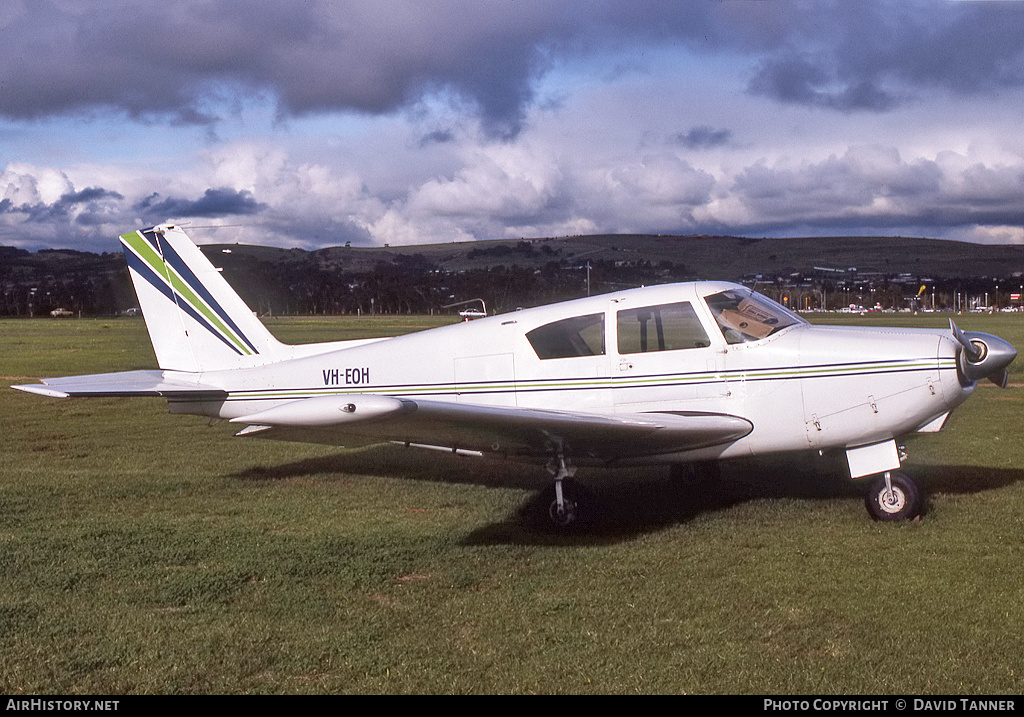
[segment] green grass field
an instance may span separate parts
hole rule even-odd
[[[982,385],[942,433],[909,438],[907,469],[930,493],[928,514],[912,524],[884,525],[870,521],[857,488],[816,457],[726,467],[720,492],[707,496],[685,494],[660,469],[579,472],[607,509],[590,533],[566,537],[536,531],[524,517],[548,479],[542,468],[397,449],[353,450],[232,438],[235,426],[167,414],[162,399],[59,400],[0,390],[0,694],[255,693],[441,693],[1020,694],[1024,689],[1024,453],[1021,438],[1023,360],[1017,360],[1009,390]],[[6,386],[26,378],[154,367],[142,320],[0,320],[0,371]],[[287,341],[327,340],[419,330],[442,320],[420,317],[279,320],[270,329]],[[956,316],[961,329],[989,331],[1024,348],[1024,316]],[[943,326],[947,316],[879,316],[844,318],[845,322]]]

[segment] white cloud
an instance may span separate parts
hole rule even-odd
[[[44,204],[53,204],[66,194],[74,191],[74,187],[65,172],[51,167],[36,167],[28,164],[15,162],[8,165],[0,176],[0,189],[3,193],[0,199],[9,199],[15,206]]]
[[[434,214],[445,216],[491,217],[498,221],[516,222],[543,212],[559,199],[562,189],[561,172],[554,158],[534,151],[524,141],[516,145],[502,144],[490,144],[474,148],[466,155],[464,165],[454,177],[429,179],[412,192],[409,203],[411,212],[419,215]]]

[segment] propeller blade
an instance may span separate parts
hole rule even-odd
[[[988,380],[997,386],[1004,389],[1008,386],[1009,380],[1009,372],[1005,368],[1001,373],[993,374],[987,377]]]
[[[954,321],[950,319],[950,327],[953,337],[963,346],[969,360],[973,362],[977,361],[983,356],[983,349],[971,342],[957,326]]]

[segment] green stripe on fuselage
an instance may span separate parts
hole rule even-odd
[[[903,361],[774,369],[761,369],[685,374],[623,378],[530,379],[515,381],[501,381],[464,384],[447,383],[420,385],[390,385],[373,387],[316,389],[272,389],[232,392],[228,400],[253,400],[298,399],[316,396],[351,394],[377,394],[403,396],[432,394],[480,395],[493,392],[505,393],[515,391],[521,393],[602,389],[654,388],[667,385],[683,385],[699,383],[738,383],[746,380],[759,381],[811,379],[884,373],[900,373],[924,370],[950,370],[955,368],[955,360],[918,359]]]

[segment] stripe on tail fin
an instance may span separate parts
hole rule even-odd
[[[273,337],[200,250],[180,228],[167,225],[129,233],[120,237],[131,275],[160,368],[196,372],[255,366],[273,362],[288,357],[287,348]]]

